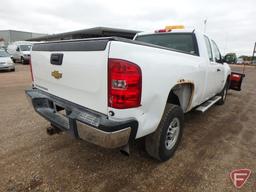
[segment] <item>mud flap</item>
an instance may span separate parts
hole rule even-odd
[[[245,76],[246,75],[241,73],[235,72],[231,72],[230,81],[229,89],[235,90],[237,91],[241,91],[241,87],[243,79]]]

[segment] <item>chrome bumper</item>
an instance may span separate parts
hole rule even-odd
[[[91,143],[98,145],[102,147],[109,148],[115,148],[123,146],[127,144],[128,143],[131,131],[131,127],[125,128],[124,129],[112,132],[106,132],[95,128],[83,123],[79,121],[77,121],[77,127],[78,133],[80,138]]]
[[[57,127],[72,134],[74,136],[81,139],[100,146],[107,148],[116,148],[121,147],[127,144],[130,139],[135,139],[137,131],[138,123],[136,120],[131,120],[120,122],[113,121],[108,119],[107,115],[100,114],[91,110],[49,94],[43,91],[36,89],[31,89],[25,91],[30,103],[31,103],[37,113],[38,113],[52,124]],[[60,115],[56,109],[56,105],[64,109],[67,115]]]

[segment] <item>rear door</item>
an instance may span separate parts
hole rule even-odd
[[[205,98],[209,99],[218,93],[220,88],[220,77],[222,72],[220,66],[215,62],[213,48],[212,50],[212,45],[208,37],[206,36],[204,36],[204,38],[208,54],[209,60],[207,74],[207,81],[206,85]]]
[[[32,67],[34,78],[34,84],[37,88],[64,99],[101,113],[107,114],[107,83],[108,49],[108,39],[95,39],[93,40],[67,41],[61,42],[56,42],[40,44],[34,44],[32,54],[31,52]]]

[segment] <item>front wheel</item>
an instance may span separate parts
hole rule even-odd
[[[223,105],[225,102],[227,94],[228,88],[228,80],[225,84],[225,85],[223,89],[220,94],[217,95],[221,96],[221,99],[215,104],[219,105]]]
[[[22,56],[21,58],[21,62],[24,66],[25,62],[25,60]]]
[[[157,130],[153,133],[147,136],[146,135],[145,144],[146,150],[150,156],[151,156],[161,161],[165,161],[171,158],[174,154],[180,142],[182,135],[184,120],[184,115],[182,110],[179,106],[171,104],[167,104],[162,118],[159,125],[158,126]]]

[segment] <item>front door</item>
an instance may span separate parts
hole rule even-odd
[[[216,91],[215,94],[221,92],[225,85],[226,81],[224,70],[224,67],[221,55],[219,50],[215,42],[213,41],[212,40],[213,54],[214,58],[215,74],[216,87]]]

